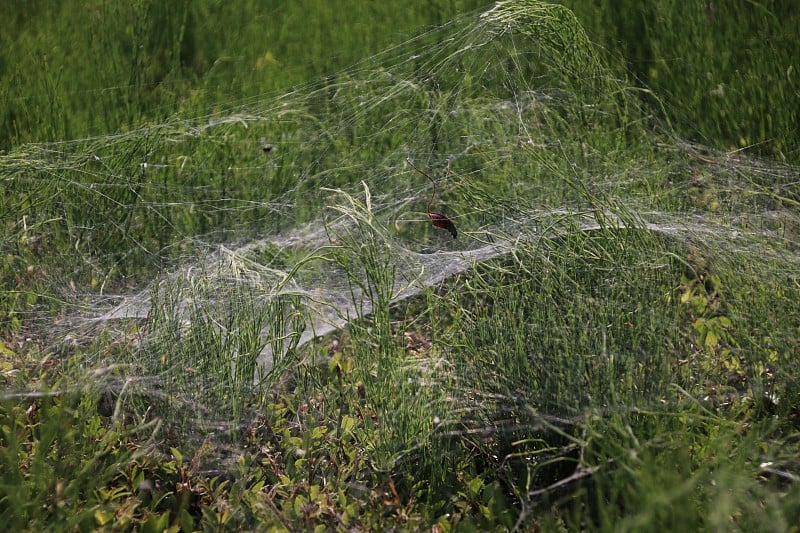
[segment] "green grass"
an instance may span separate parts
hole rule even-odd
[[[658,6],[644,8],[636,1],[618,3],[565,1],[582,22],[593,39],[601,45],[614,63],[648,87],[666,103],[670,120],[681,136],[729,150],[743,150],[777,159],[797,163],[799,156],[796,139],[800,93],[798,86],[797,50],[793,32],[788,24],[797,18],[797,6],[767,2],[698,2],[691,5],[678,1],[660,2]]]
[[[97,1],[89,4],[33,2],[14,8],[8,32],[4,32],[0,77],[4,104],[0,150],[28,142],[62,141],[135,129],[146,123],[158,123],[176,116],[223,112],[248,100],[283,91],[354,64],[428,26],[442,24],[456,13],[479,7],[481,2],[435,1],[421,7],[415,2],[374,3],[340,2],[333,6],[319,1],[288,8],[281,2],[246,2],[233,8],[213,2],[166,5],[148,0],[122,5]],[[376,25],[392,20],[392,30],[376,30]]]
[[[155,3],[71,5],[25,4],[4,36],[0,72],[3,109],[0,329],[0,514],[13,530],[489,530],[702,530],[791,531],[800,518],[798,414],[798,191],[796,91],[789,63],[799,54],[790,34],[798,17],[786,7],[734,2],[709,14],[674,4],[569,3],[573,9],[522,0],[481,15],[475,2],[304,4],[300,7],[241,3],[235,10],[207,2],[168,6]],[[95,320],[121,301],[143,305],[138,319]],[[428,203],[457,224],[458,240],[428,223]],[[306,343],[321,314],[345,327]],[[505,250],[459,268],[460,253],[486,253],[490,244]],[[435,176],[437,190],[409,167],[406,157]]]

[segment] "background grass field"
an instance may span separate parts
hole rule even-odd
[[[527,0],[488,7],[479,2],[238,2],[234,8],[218,2],[28,2],[0,7],[8,23],[0,38],[0,179],[3,185],[0,314],[0,364],[5,389],[0,404],[0,512],[11,529],[268,530],[474,530],[792,530],[800,519],[797,356],[800,340],[798,241],[798,10],[790,2],[565,2],[564,7]],[[458,239],[427,224],[426,208],[446,213],[460,230]],[[408,157],[434,175],[437,191],[405,163]],[[310,342],[322,315],[335,326]]]

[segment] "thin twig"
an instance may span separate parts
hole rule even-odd
[[[556,482],[544,488],[536,490],[529,491],[527,495],[529,500],[538,496],[549,493],[569,484],[592,475],[601,467],[599,465],[592,467],[579,466],[571,475]],[[512,531],[518,531],[528,514],[528,510],[524,510],[520,514]]]
[[[426,210],[430,214],[431,210],[430,208],[436,195],[436,189],[435,180],[427,173],[421,169],[416,166],[408,157],[406,160],[412,168],[425,177],[430,180],[433,186],[433,192],[429,200]]]

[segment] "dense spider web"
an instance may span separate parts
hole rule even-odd
[[[638,93],[607,71],[574,17],[564,8],[525,2],[501,3],[483,14],[470,14],[367,59],[353,67],[280,96],[253,100],[203,116],[170,121],[117,135],[23,147],[4,157],[3,166],[23,187],[57,183],[67,232],[74,238],[80,273],[62,277],[66,310],[50,327],[54,344],[86,345],[100,333],[138,346],[140,360],[130,373],[150,383],[182,388],[169,394],[189,405],[198,400],[214,415],[225,418],[227,404],[197,393],[198,384],[185,374],[204,349],[226,352],[230,374],[221,387],[274,383],[313,340],[344,329],[350,321],[370,316],[377,301],[369,257],[392,276],[389,300],[395,304],[432,290],[482,264],[500,260],[531,261],[543,240],[596,231],[632,229],[660,235],[674,247],[706,245],[720,263],[759,262],[764,275],[797,281],[798,169],[682,141],[660,126],[658,118],[639,103]],[[458,228],[458,239],[430,225],[425,209],[431,200],[433,209],[447,215]],[[437,191],[408,165],[407,158],[434,176]]]

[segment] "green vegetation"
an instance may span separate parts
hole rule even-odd
[[[266,7],[260,2],[111,3],[31,2],[14,8],[12,27],[0,37],[2,231],[0,254],[0,515],[9,530],[567,530],[703,530],[792,531],[800,521],[800,322],[797,108],[798,13],[786,4],[737,1],[686,8],[683,2],[564,2],[569,7],[520,0],[482,8],[477,2],[304,2]],[[405,158],[436,177],[432,210],[446,214],[458,228],[458,239],[431,225],[425,212],[433,189]]]
[[[591,36],[613,57],[632,75],[670,105],[669,119],[682,136],[730,150],[746,149],[750,152],[796,163],[800,160],[797,143],[800,101],[796,39],[791,24],[798,20],[797,6],[788,3],[774,2],[697,2],[690,4],[673,0],[643,9],[638,1],[628,0],[617,2],[586,2],[578,0],[563,2],[573,9]]]

